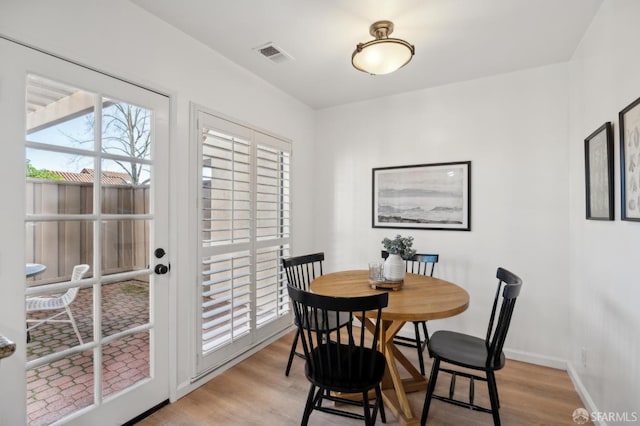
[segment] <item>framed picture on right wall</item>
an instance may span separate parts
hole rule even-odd
[[[614,163],[613,156],[612,127],[610,122],[606,122],[584,140],[586,179],[585,183],[586,191],[586,219],[597,220],[614,220]]]
[[[640,97],[619,112],[620,142],[621,168],[621,219],[629,221],[640,221]]]

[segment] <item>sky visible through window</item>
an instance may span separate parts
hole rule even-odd
[[[45,128],[27,134],[27,140],[62,147],[69,147],[88,151],[88,156],[30,148],[26,148],[26,158],[34,168],[58,172],[68,172],[79,173],[84,169],[96,169],[95,160],[91,154],[94,149],[94,112],[92,111],[83,115],[53,124]],[[126,161],[119,164],[112,160],[104,160],[101,166],[104,171],[132,174],[132,167],[136,168],[137,183],[142,184],[148,182],[150,175],[150,166],[134,162],[136,158],[150,159],[150,149],[144,147],[148,140],[150,129],[150,112],[141,108],[120,104],[133,117],[139,117],[135,129],[131,131],[133,137],[137,138],[136,153],[130,156],[134,161],[130,162]],[[103,133],[102,137],[103,151],[114,154],[128,156],[124,149],[130,134],[121,128],[114,127],[113,117],[118,115],[119,111],[113,103],[103,109],[103,116],[105,121],[110,120],[108,127],[103,121]]]
[[[44,143],[58,146],[78,148],[88,150],[93,150],[93,143],[78,143],[77,140],[93,140],[93,130],[89,128],[88,117],[93,115],[93,113],[71,119],[29,134],[26,136],[28,141]],[[38,169],[44,169],[54,171],[60,171],[79,172],[84,168],[94,168],[93,160],[89,157],[80,157],[75,155],[35,149],[27,149],[26,159],[30,160],[32,166]]]

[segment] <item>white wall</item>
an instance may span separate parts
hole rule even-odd
[[[107,2],[78,0],[36,1],[3,0],[0,6],[0,34],[7,36],[90,66],[170,94],[172,98],[171,180],[173,184],[171,199],[176,227],[172,231],[173,245],[169,254],[172,265],[172,281],[177,302],[176,325],[177,374],[175,378],[179,391],[186,388],[193,373],[194,323],[194,285],[197,273],[195,256],[196,236],[189,233],[195,221],[185,206],[193,205],[196,196],[194,185],[188,173],[190,157],[189,146],[189,103],[194,102],[233,118],[293,140],[292,195],[295,212],[292,225],[294,231],[293,246],[305,252],[311,245],[311,195],[305,190],[312,185],[312,144],[314,136],[314,114],[311,109],[156,18],[126,0],[112,0]],[[16,199],[25,198],[18,193]]]
[[[470,294],[471,302],[467,312],[451,319],[431,322],[431,328],[452,327],[480,335],[485,333],[496,284],[495,273],[499,265],[520,275],[524,283],[506,346],[519,358],[559,366],[567,358],[568,320],[568,174],[567,119],[568,103],[566,65],[560,64],[326,109],[318,112],[316,154],[317,159],[315,201],[315,249],[326,251],[328,270],[365,268],[368,261],[379,258],[382,238],[398,233],[415,236],[414,246],[420,252],[441,253],[441,260],[436,269],[436,276],[461,284]],[[446,162],[472,160],[471,232],[451,231],[381,229],[371,227],[371,169],[377,167]]]
[[[617,221],[610,223],[584,220],[584,161],[582,139],[606,120],[614,123],[616,146],[616,218],[620,218],[617,112],[640,95],[640,60],[638,54],[640,3],[636,0],[606,0],[570,64],[560,64],[318,111],[316,120],[312,110],[126,1],[88,2],[79,0],[37,1],[2,0],[0,19],[0,33],[171,94],[172,98],[173,206],[188,205],[190,194],[187,171],[189,160],[189,104],[190,100],[293,140],[294,252],[326,251],[328,269],[360,268],[379,255],[381,238],[395,234],[396,230],[371,228],[371,171],[373,167],[472,160],[472,232],[404,230],[415,237],[418,250],[439,252],[442,256],[436,275],[463,285],[471,294],[470,310],[457,317],[432,323],[432,328],[451,327],[481,334],[487,321],[496,266],[503,266],[523,276],[524,284],[507,345],[513,356],[553,365],[569,358],[585,391],[600,410],[638,410],[640,390],[639,345],[640,314],[636,306],[640,294],[633,250],[640,239],[640,224]],[[194,317],[188,302],[194,277],[193,263],[195,242],[184,238],[183,226],[191,222],[184,208],[173,211],[181,228],[173,231],[175,245],[172,260],[178,303],[177,309],[178,385],[185,383],[191,372],[189,328]],[[581,367],[580,351],[587,349],[587,367]]]
[[[640,58],[638,47],[640,39],[640,3],[636,0],[605,0],[570,63],[570,137],[569,142],[570,164],[570,269],[571,337],[569,349],[569,359],[584,391],[591,397],[592,408],[605,412],[635,412],[640,416],[640,310],[637,305],[640,298],[640,283],[638,261],[640,242],[640,223],[620,221],[620,160],[618,112],[640,96]],[[585,207],[584,138],[607,121],[611,121],[614,129],[615,189],[615,222],[585,220]],[[586,367],[582,363],[582,347],[586,350]]]

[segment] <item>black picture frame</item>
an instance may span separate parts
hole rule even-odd
[[[621,192],[621,219],[627,221],[640,221],[640,97],[619,112],[620,150]]]
[[[614,172],[613,153],[612,130],[611,122],[606,122],[591,134],[584,140],[585,158],[585,178],[586,200],[586,219],[593,220],[606,220],[610,221],[614,220]]]
[[[372,228],[383,228],[471,231],[471,161],[454,162],[372,168]]]

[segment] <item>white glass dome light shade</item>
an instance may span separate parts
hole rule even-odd
[[[376,39],[365,43],[359,43],[352,55],[352,65],[359,70],[374,75],[381,75],[393,72],[405,65],[410,61],[415,52],[415,47],[404,40],[387,37],[393,32],[394,28],[393,22],[386,20],[373,22],[369,29],[369,33]]]
[[[395,71],[408,63],[414,54],[414,47],[404,40],[387,38],[381,39],[358,45],[352,56],[352,63],[355,68],[361,71],[374,75],[381,75],[388,74]]]

